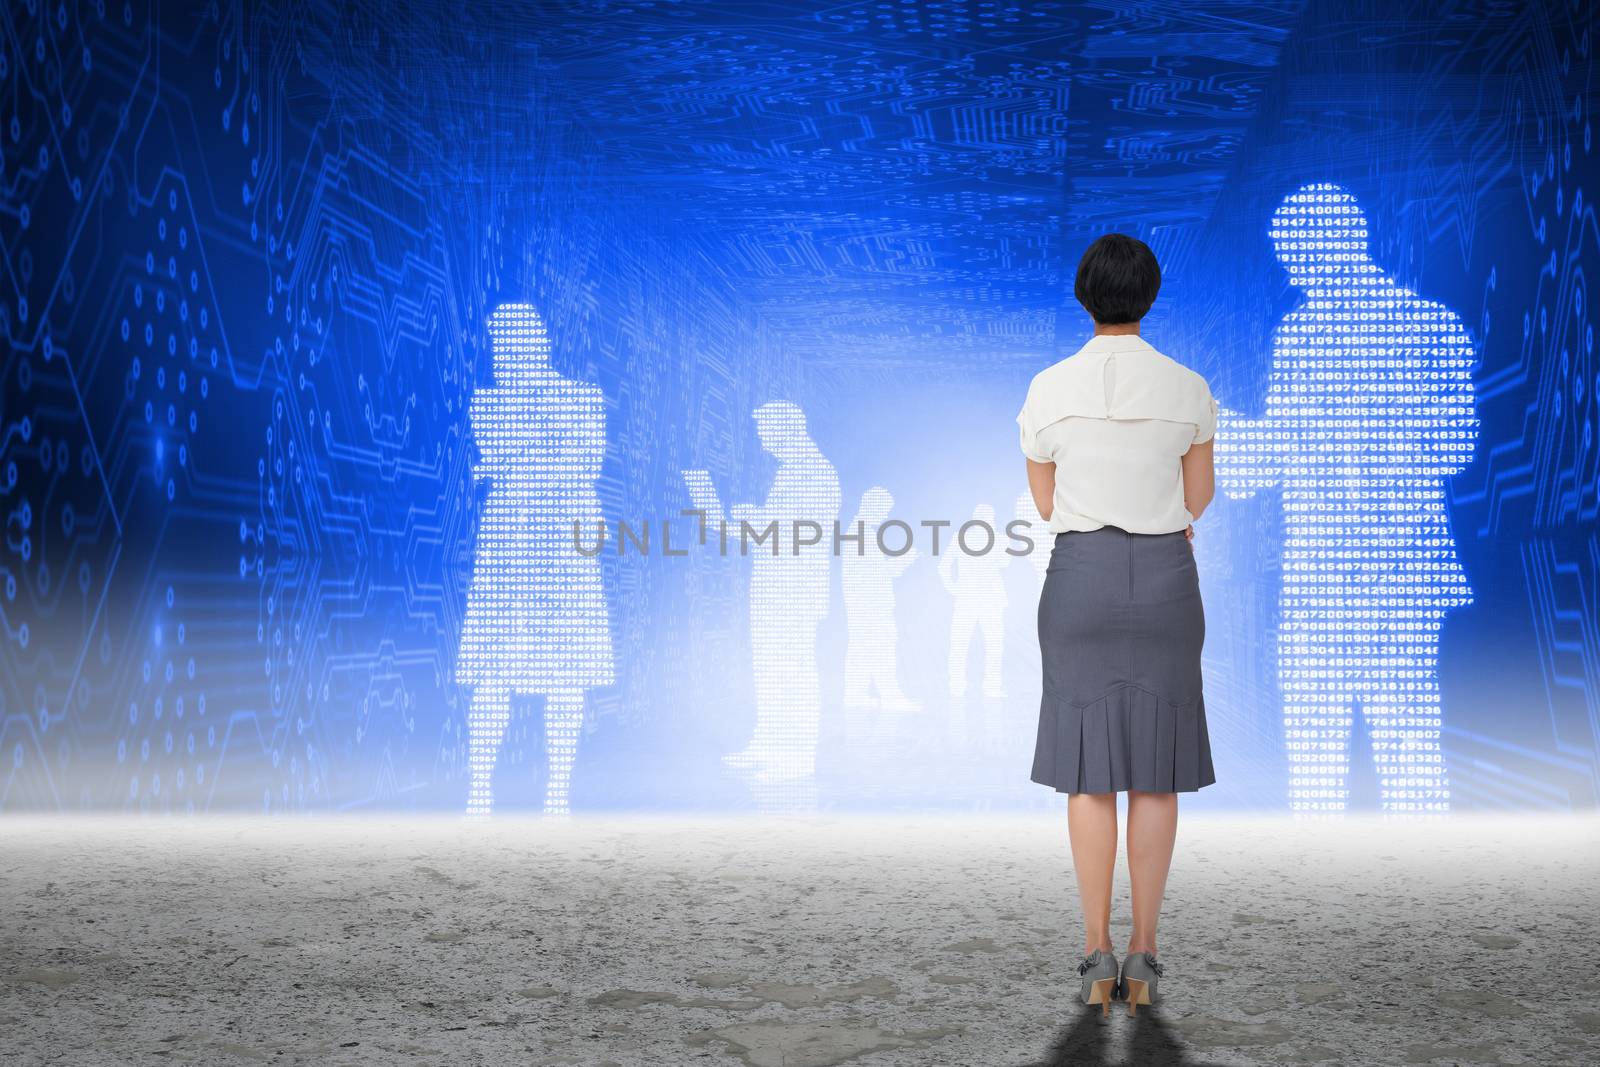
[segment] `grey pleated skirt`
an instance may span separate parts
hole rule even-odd
[[[1164,792],[1194,791],[1215,781],[1202,692],[1201,661],[1205,624],[1194,553],[1182,531],[1148,536],[1108,526],[1092,531],[1057,534],[1037,609],[1044,684],[1031,780],[1065,793]]]

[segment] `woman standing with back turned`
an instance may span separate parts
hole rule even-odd
[[[1202,693],[1201,660],[1205,622],[1192,544],[1193,526],[1213,497],[1213,442],[1218,408],[1205,379],[1141,339],[1138,328],[1161,286],[1159,265],[1143,241],[1111,233],[1093,242],[1078,265],[1074,294],[1094,320],[1094,334],[1081,349],[1035,375],[1018,418],[1032,496],[1055,539],[1037,613],[1044,689],[1031,779],[1067,794],[1071,849],[1086,927],[1081,997],[1108,1012],[1111,998],[1127,998],[1129,1013],[1154,1001],[1162,966],[1156,959],[1157,922],[1176,835],[1177,795],[1215,782]],[[1117,792],[1127,791],[1127,840],[1133,915],[1132,933],[1120,971],[1110,938],[1111,891],[1117,847]]]

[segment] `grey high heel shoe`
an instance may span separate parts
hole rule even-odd
[[[1116,993],[1119,971],[1117,958],[1110,952],[1097,949],[1083,960],[1077,968],[1082,980],[1080,997],[1083,1003],[1090,1005],[1101,1004],[1103,1015],[1108,1015],[1110,1004]]]
[[[1122,964],[1120,980],[1120,995],[1128,1001],[1128,1015],[1135,1016],[1138,1004],[1151,1005],[1157,1002],[1157,982],[1164,972],[1162,964],[1151,954],[1143,952],[1132,952]]]

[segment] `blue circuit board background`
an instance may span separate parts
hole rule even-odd
[[[452,680],[484,488],[474,487],[466,405],[489,377],[487,315],[502,302],[532,302],[548,321],[557,368],[606,392],[609,452],[599,490],[607,516],[642,521],[687,507],[680,470],[706,467],[733,500],[759,499],[770,476],[749,412],[772,398],[795,400],[840,473],[847,516],[868,486],[889,486],[902,514],[963,519],[983,500],[1006,516],[1023,486],[1013,418],[1032,373],[1081,344],[1087,327],[1069,292],[1081,248],[1110,228],[1139,234],[1162,258],[1166,282],[1145,334],[1207,376],[1223,405],[1259,412],[1273,325],[1297,299],[1273,258],[1265,223],[1282,194],[1308,180],[1338,181],[1362,200],[1378,262],[1411,289],[1458,311],[1478,347],[1479,450],[1449,488],[1452,528],[1477,599],[1445,622],[1440,671],[1455,809],[1590,807],[1600,798],[1600,404],[1588,275],[1597,260],[1594,9],[1585,3],[1043,3],[912,0],[867,3],[595,2],[529,5],[134,3],[11,3],[0,18],[0,515],[0,809],[258,810],[460,809],[466,789],[466,695]],[[747,808],[751,796],[718,762],[749,735],[751,698],[739,561],[605,556],[618,682],[591,693],[572,791],[576,809]],[[1213,505],[1197,541],[1207,605],[1206,688],[1220,781],[1197,804],[1280,809],[1286,795],[1273,651],[1279,511],[1271,496]],[[982,760],[935,747],[858,768],[833,731],[843,630],[825,625],[819,804],[837,807],[1041,806],[1055,798],[1026,781],[1038,662],[1020,573],[1006,641],[1010,743]],[[947,613],[931,558],[918,561],[901,586],[901,636],[909,689],[940,722]],[[538,803],[542,734],[528,707],[502,752],[498,804]],[[1373,781],[1356,743],[1355,799],[1370,805]]]

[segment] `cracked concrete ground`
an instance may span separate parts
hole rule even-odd
[[[1600,1062],[1599,819],[1595,815],[1463,817],[1433,824],[1211,817],[1184,818],[1161,927],[1165,1003],[1146,1015],[1101,1017],[1071,1000],[1082,945],[1063,814],[1054,816],[516,819],[470,824],[454,818],[180,819],[16,817],[0,820],[0,1059],[9,1064],[193,1063],[715,1065],[762,1067],[1109,1064],[1576,1064]],[[1118,950],[1127,937],[1126,869],[1118,866]]]

